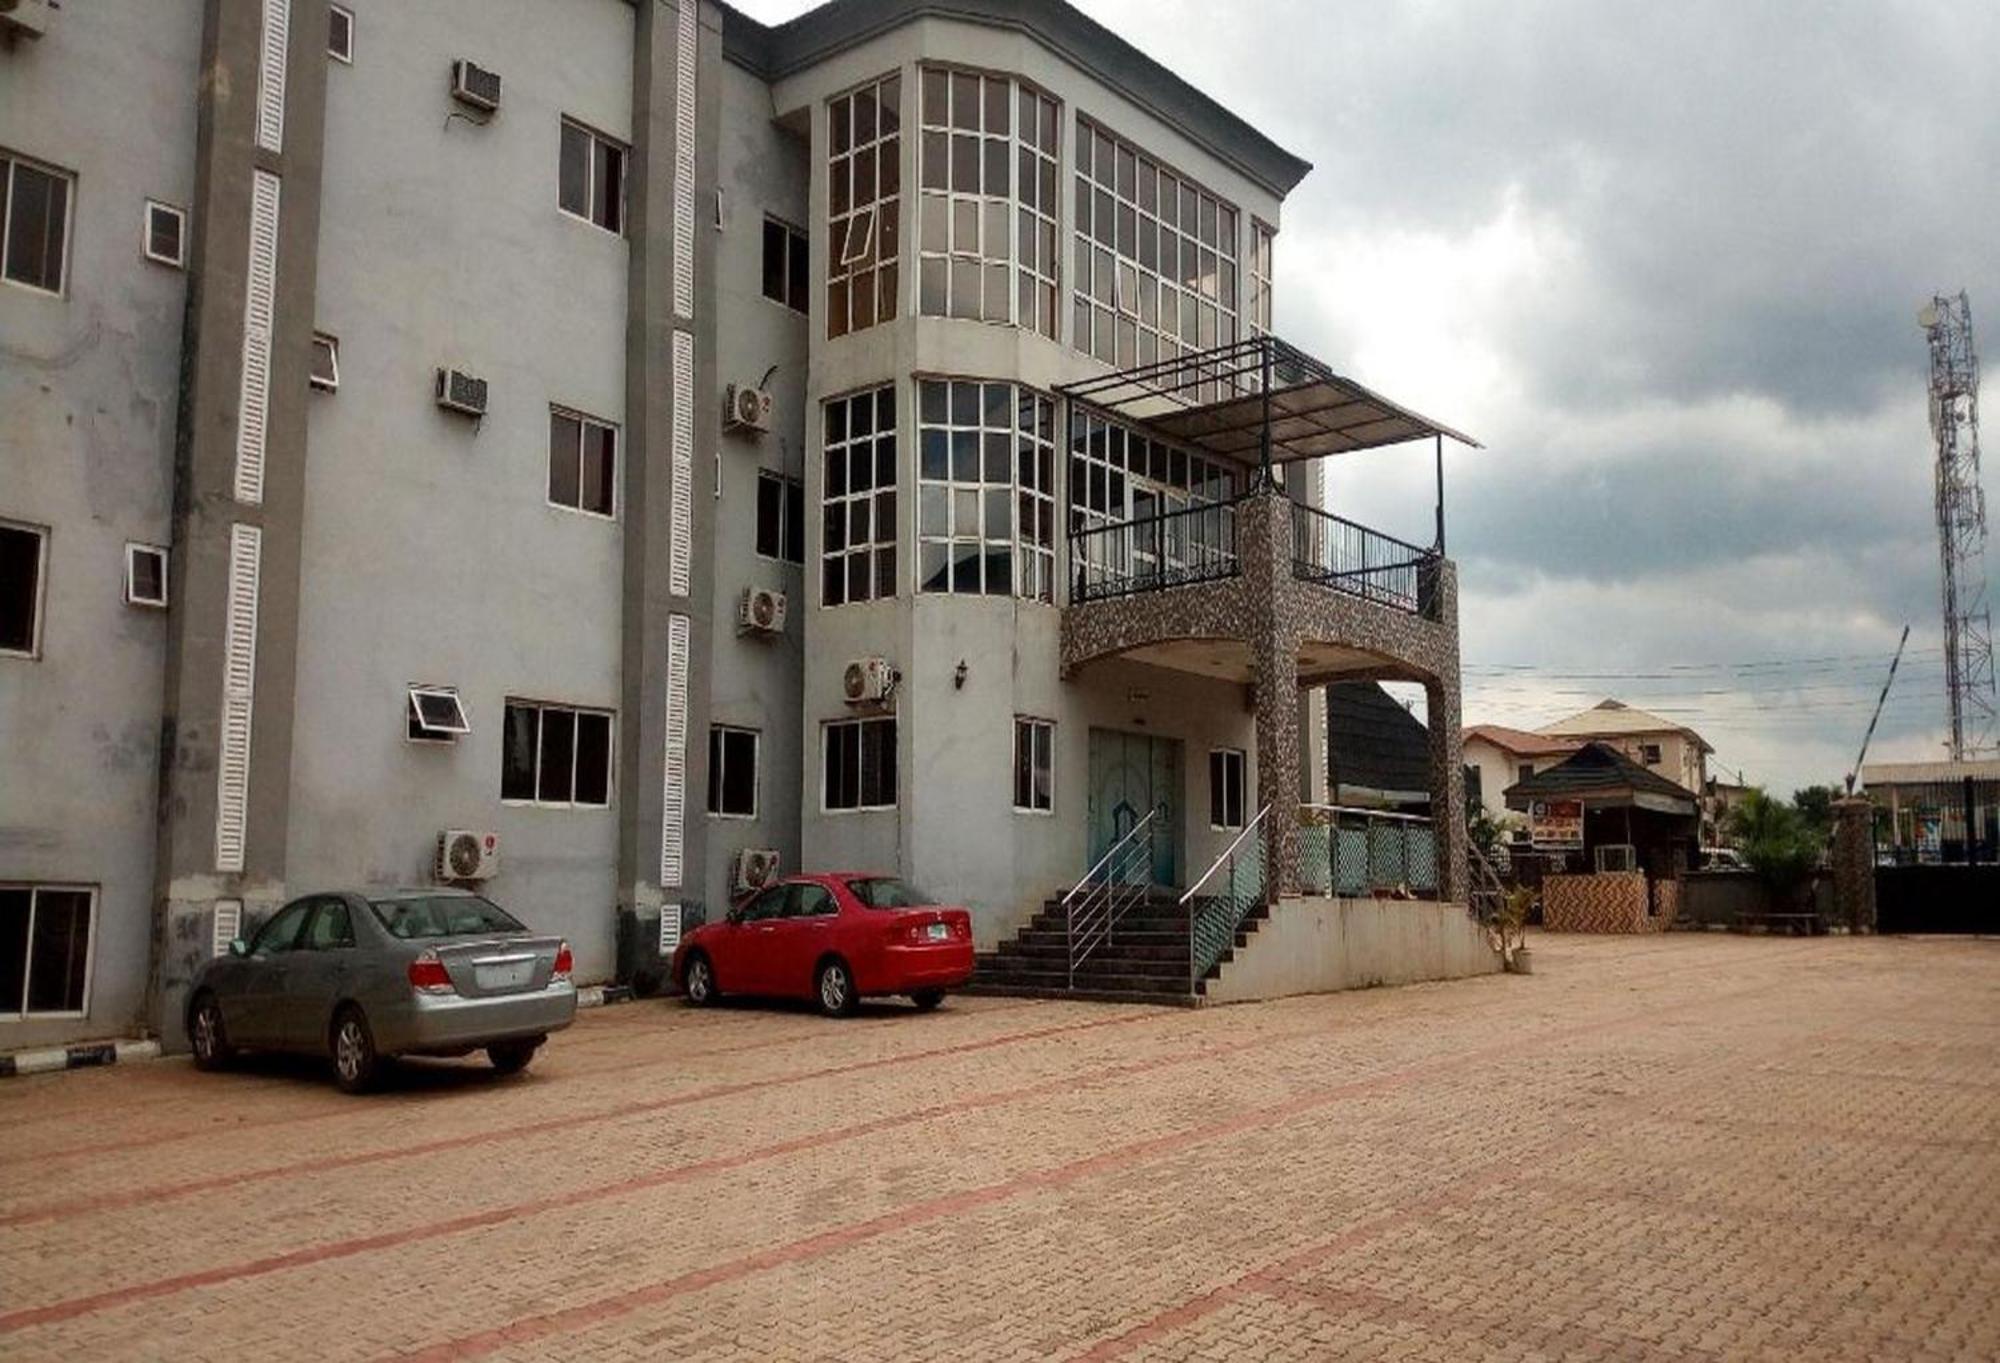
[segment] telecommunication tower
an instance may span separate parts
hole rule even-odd
[[[1950,758],[1958,762],[1995,747],[2000,735],[1996,728],[1995,676],[1984,555],[1987,533],[1980,468],[1977,407],[1978,371],[1968,296],[1962,291],[1954,296],[1938,295],[1920,310],[1918,319],[1927,336],[1930,354],[1929,419],[1936,449],[1935,504],[1940,544]]]

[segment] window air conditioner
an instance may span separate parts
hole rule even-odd
[[[451,95],[458,102],[489,112],[499,109],[501,93],[501,78],[498,73],[486,70],[465,59],[453,60],[451,71]]]
[[[440,368],[436,370],[435,397],[438,407],[480,418],[486,413],[488,390],[487,381],[455,368]]]

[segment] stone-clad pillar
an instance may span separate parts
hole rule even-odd
[[[1300,782],[1300,747],[1297,662],[1299,642],[1297,624],[1290,616],[1293,534],[1291,502],[1275,488],[1246,498],[1237,507],[1237,534],[1241,579],[1245,587],[1254,682],[1258,804],[1271,804],[1264,826],[1266,901],[1274,904],[1281,895],[1297,894],[1300,881],[1297,811]]]
[[[1437,677],[1425,682],[1432,798],[1432,824],[1436,845],[1440,899],[1446,902],[1467,903],[1469,880],[1461,717],[1461,681],[1457,649],[1452,648]],[[1436,619],[1457,631],[1456,566],[1446,560],[1435,567]]]
[[[1873,830],[1874,805],[1869,800],[1851,797],[1834,801],[1835,823],[1833,857],[1835,915],[1853,932],[1873,931],[1876,925],[1876,905]]]

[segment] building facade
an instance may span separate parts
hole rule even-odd
[[[1187,885],[1269,805],[1274,889],[1287,885],[1295,801],[1323,796],[1317,688],[1333,679],[1406,679],[1430,687],[1437,792],[1458,789],[1456,595],[1442,543],[1412,547],[1319,510],[1316,457],[1424,436],[1451,434],[1327,371],[1272,367],[1272,256],[1283,200],[1307,164],[1058,0],[840,0],[774,29],[702,0],[467,0],[418,6],[364,0],[121,1],[48,10],[43,32],[0,32],[0,171],[11,177],[0,274],[0,909],[0,1049],[149,1027],[176,1038],[182,989],[199,962],[285,899],[311,889],[465,879],[573,946],[581,980],[620,973],[620,938],[721,908],[768,867],[891,869],[971,907],[985,943],[1079,876],[1140,810],[1161,810],[1160,883]],[[1165,419],[1254,391],[1297,398],[1249,449]],[[1189,365],[1190,379],[1135,405],[1071,390],[1152,365]],[[1462,886],[1463,843],[1440,834],[1444,886]],[[1235,346],[1264,356],[1248,379],[1212,358]]]

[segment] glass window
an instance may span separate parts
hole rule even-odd
[[[249,946],[252,955],[288,952],[297,946],[301,930],[314,902],[310,900],[299,900],[285,906],[259,930]]]
[[[806,234],[776,219],[766,217],[763,226],[762,280],[764,297],[802,313],[809,311],[809,244]]]
[[[1016,810],[1047,813],[1053,811],[1053,722],[1030,718],[1016,717],[1014,734],[1013,806]]]
[[[328,52],[331,56],[340,61],[351,64],[353,60],[354,18],[351,11],[339,4],[330,5]]]
[[[1274,257],[1274,230],[1261,222],[1254,222],[1248,277],[1248,293],[1245,321],[1250,335],[1270,334],[1272,330],[1272,293]]]
[[[708,810],[712,814],[728,817],[755,818],[758,811],[758,767],[760,736],[757,730],[714,725],[710,732],[708,794]]]
[[[607,712],[513,700],[506,702],[503,730],[502,799],[563,807],[607,807],[611,800],[612,716]]]
[[[95,891],[87,888],[14,885],[0,887],[0,1015],[77,1014],[86,1012],[89,977],[89,951],[94,922]]]
[[[784,884],[764,889],[743,906],[740,915],[741,921],[757,921],[780,917],[790,899],[791,885]]]
[[[324,333],[313,333],[309,372],[309,383],[312,388],[327,392],[337,391],[339,384],[339,343],[337,337]]]
[[[890,75],[826,103],[829,163],[827,335],[836,337],[868,328],[895,315],[898,295],[900,184],[900,77]]]
[[[47,532],[39,528],[0,522],[0,652],[32,656],[38,649],[44,563]]]
[[[873,718],[864,720],[831,722],[825,726],[823,737],[824,774],[823,781],[823,806],[829,811],[890,808],[897,804],[897,771],[896,722],[894,718]]]
[[[185,264],[185,212],[178,207],[149,200],[146,207],[145,234],[142,248],[145,258],[158,263],[178,268]]]
[[[761,468],[758,473],[757,498],[756,553],[763,557],[798,564],[804,560],[804,486],[803,481]]]
[[[1022,386],[961,380],[924,380],[919,382],[919,587],[920,591],[1019,596],[1046,601],[1054,600],[1054,399]]]
[[[892,877],[861,877],[847,881],[848,889],[867,907],[879,909],[895,909],[932,906],[940,902],[928,893],[900,879]]]
[[[1022,326],[1052,338],[1057,335],[1057,107],[1055,101],[1013,78],[927,68],[922,73],[920,164],[919,313]]]
[[[1211,827],[1220,830],[1241,828],[1244,821],[1245,776],[1246,755],[1242,750],[1221,749],[1210,752],[1210,813]]]
[[[472,732],[459,694],[452,688],[421,685],[413,685],[408,688],[408,702],[406,712],[406,737],[414,741],[454,741],[457,737]]]
[[[592,417],[559,408],[551,408],[548,477],[548,500],[554,505],[608,518],[615,515],[618,428]]]
[[[1237,213],[1208,192],[1082,117],[1078,118],[1073,346],[1120,368],[1174,360],[1185,352],[1232,344],[1238,339]],[[1223,381],[1209,377],[1187,393],[1196,401],[1210,401],[1224,393]],[[1087,159],[1080,148],[1093,148]]]
[[[0,279],[59,294],[64,288],[72,175],[29,162],[0,149]]]
[[[424,895],[370,901],[371,911],[386,931],[400,940],[526,932],[526,927],[498,906],[481,897],[472,895]]]
[[[1072,580],[1101,584],[1142,577],[1190,582],[1221,575],[1233,569],[1235,545],[1233,500],[1241,483],[1236,467],[1176,449],[1090,411],[1072,407],[1070,417],[1069,517]],[[1203,515],[1183,516],[1171,514],[1198,508],[1213,508]]]
[[[559,206],[566,212],[613,233],[623,234],[625,217],[624,185],[626,149],[622,144],[565,117],[561,122],[559,165]]]
[[[306,933],[305,948],[315,950],[327,950],[353,947],[355,943],[350,912],[346,902],[336,897],[319,900],[317,910]]]
[[[823,410],[822,564],[821,605],[833,606],[895,596],[897,589],[897,467],[895,387],[889,386],[825,402]]]
[[[165,547],[128,543],[126,547],[126,572],[125,599],[128,604],[164,609],[168,602],[168,551]]]
[[[790,885],[783,916],[789,918],[837,915],[838,906],[831,893],[821,885],[809,882],[798,882]]]

